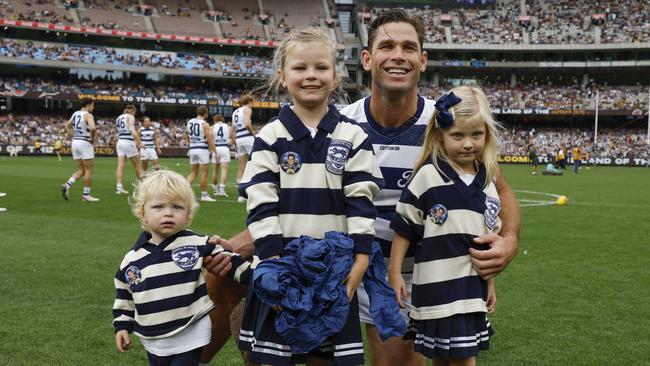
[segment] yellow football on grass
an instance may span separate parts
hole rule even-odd
[[[567,205],[568,201],[568,198],[566,196],[562,195],[563,196],[558,197],[556,201],[556,204],[559,205]]]

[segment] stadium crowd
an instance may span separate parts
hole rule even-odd
[[[593,130],[561,128],[518,128],[508,127],[502,131],[502,143],[499,153],[507,155],[528,155],[528,144],[532,142],[539,156],[551,154],[555,155],[559,149],[569,150],[577,144],[585,151],[590,152],[591,156],[603,156],[617,158],[636,156],[644,156],[648,149],[645,129],[599,128],[597,145],[593,145]],[[71,140],[65,135],[64,126],[67,118],[51,115],[9,115],[0,116],[0,145],[31,145],[38,139],[45,145],[51,145],[60,138],[65,146],[69,146]],[[159,132],[159,142],[162,148],[186,148],[187,144],[183,138],[186,120],[165,118],[153,123]],[[115,122],[113,118],[96,117],[97,131],[95,146],[113,146],[116,138]],[[256,124],[255,129],[262,128]]]
[[[631,86],[627,85],[610,86],[593,83],[585,87],[570,86],[539,82],[519,83],[514,87],[504,82],[485,83],[483,87],[493,108],[530,108],[556,110],[571,110],[573,104],[574,110],[594,110],[596,91],[600,93],[599,110],[648,110],[648,87],[640,85]],[[129,83],[112,81],[95,80],[59,81],[39,79],[0,77],[5,90],[70,93],[73,94],[122,95],[163,98],[189,98],[218,100],[220,105],[231,106],[232,102],[248,91],[241,88],[233,88],[221,87],[217,89],[197,86],[179,86],[156,84]],[[451,84],[443,81],[440,86],[420,86],[419,94],[434,99],[452,88]],[[258,94],[258,100],[269,100]]]
[[[0,3],[0,18],[24,21],[30,21],[46,23],[57,25],[74,25],[74,19],[64,12],[66,10],[57,7],[54,0],[22,0],[18,2],[3,0]],[[36,5],[39,7],[32,7]]]
[[[94,9],[109,10],[113,9],[122,10],[126,10],[130,5],[128,0],[83,0],[85,8],[90,9]]]
[[[600,43],[650,43],[650,4],[645,0],[603,0],[595,2],[572,0],[552,1],[527,0],[525,9],[519,9],[519,2],[498,2],[494,7],[482,8],[466,8],[460,7],[446,11],[430,7],[406,9],[422,16],[427,27],[426,41],[436,43],[451,42],[461,44],[481,43],[496,44],[518,44],[525,43],[527,33],[529,44],[596,44],[596,27],[600,28]],[[35,21],[61,25],[74,25],[76,21],[64,10],[71,8],[66,1],[60,8],[54,0],[21,0],[17,2],[2,0],[0,4],[0,17],[5,19]],[[122,14],[133,6],[128,0],[85,0],[84,9],[111,11]],[[157,7],[159,16],[172,17],[188,17],[200,10],[191,3],[180,3],[175,7],[164,4]],[[294,27],[294,20],[286,14],[276,14],[275,26],[269,30],[268,38],[276,40],[281,39],[285,33]],[[98,22],[80,12],[80,25],[110,29],[129,29],[116,15],[115,20]],[[229,9],[225,7],[211,16],[217,21],[237,24],[237,19],[233,17],[234,9]],[[358,10],[375,16],[386,8],[361,5]],[[265,36],[252,32],[248,38],[262,40]],[[244,19],[259,15],[250,11],[243,14]],[[450,28],[451,41],[445,34],[445,26]],[[224,36],[229,37],[228,31],[224,30]],[[310,22],[319,23],[316,18]]]
[[[420,15],[424,18],[427,29],[425,38],[427,42],[438,43],[445,43],[449,41],[445,35],[445,27],[449,27],[451,32],[451,43],[462,44],[484,43],[491,44],[525,44],[525,32],[528,36],[528,44],[596,44],[596,26],[601,29],[601,43],[650,43],[650,3],[645,0],[603,0],[595,2],[574,0],[552,1],[526,0],[526,9],[519,9],[519,2],[501,2],[493,8],[457,8],[447,11],[428,7],[407,9],[408,13]],[[369,22],[387,8],[360,6],[360,12],[370,12],[372,16],[365,20]]]
[[[144,51],[103,47],[94,47],[77,45],[51,44],[40,44],[0,38],[0,56],[38,60],[80,62],[85,63],[123,65],[139,67],[149,67],[171,69],[206,70],[234,74],[261,75],[270,75],[273,71],[270,61],[263,58],[247,56],[236,56],[232,57],[169,52]]]
[[[530,108],[556,110],[593,110],[595,106],[596,91],[599,91],[600,97],[599,110],[634,110],[639,109],[645,111],[648,107],[648,87],[640,85],[630,86],[621,85],[617,86],[601,85],[594,83],[584,87],[537,82],[519,83],[513,87],[508,83],[501,83],[495,82],[482,84],[492,108]],[[454,86],[443,81],[440,86],[421,86],[418,91],[422,95],[434,99]]]
[[[38,139],[45,145],[53,145],[56,140],[62,140],[64,146],[70,146],[70,137],[66,136],[64,126],[67,120],[65,117],[52,115],[10,115],[0,116],[0,145],[31,145]],[[159,143],[161,147],[188,147],[182,136],[186,120],[175,120],[166,118],[153,124],[158,130]],[[115,120],[111,118],[96,117],[95,121],[97,130],[94,146],[113,146],[116,141],[116,135]]]
[[[17,94],[23,91],[33,91],[40,92],[76,94],[80,93],[84,94],[101,95],[167,98],[205,99],[216,100],[223,106],[232,106],[234,101],[244,94],[251,91],[246,89],[222,87],[218,88],[210,88],[191,85],[179,86],[156,84],[128,83],[99,80],[89,80],[81,79],[73,81],[63,81],[23,78],[14,78],[0,77],[0,81],[4,86],[4,91],[12,91]],[[263,90],[258,93],[253,93],[257,100],[265,100],[262,96]]]
[[[646,157],[649,150],[647,139],[647,131],[643,130],[602,128],[598,130],[597,144],[593,144],[594,130],[561,128],[509,128],[502,132],[502,144],[500,148],[500,153],[506,155],[528,155],[528,145],[532,144],[536,151],[538,156],[555,156],[559,150],[570,151],[572,147],[578,146],[592,157],[628,158],[633,157]]]

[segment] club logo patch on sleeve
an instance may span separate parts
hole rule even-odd
[[[327,155],[326,162],[326,169],[333,174],[342,175],[346,164],[349,153],[352,148],[352,143],[348,141],[342,140],[332,140],[329,145]]]
[[[199,256],[199,252],[197,246],[182,246],[184,247],[179,247],[172,250],[172,258],[177,266],[187,271],[192,270],[196,264],[198,260]]]
[[[485,223],[488,229],[492,230],[496,224],[498,219],[498,215],[500,211],[500,201],[496,198],[487,196],[485,201],[486,207],[484,214],[485,219]]]
[[[131,266],[126,269],[125,274],[125,280],[131,288],[135,287],[136,286],[142,282],[142,276],[140,271],[138,267],[134,266]]]
[[[448,211],[444,205],[440,204],[437,204],[433,205],[429,212],[430,219],[436,224],[441,225],[445,223],[448,217]]]

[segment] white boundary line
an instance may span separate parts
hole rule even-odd
[[[572,205],[581,205],[585,206],[602,207],[624,208],[631,208],[650,209],[650,205],[635,205],[629,204],[631,205],[622,204],[610,203],[588,202],[582,202],[578,203],[572,203]]]
[[[551,197],[554,199],[550,201],[542,200],[526,199],[522,199],[518,200],[521,207],[542,206],[556,205],[556,199],[562,195],[560,195],[551,193],[522,190],[514,190],[514,192],[525,193],[536,195]]]
[[[522,207],[537,206],[541,206],[554,205],[557,203],[553,201],[546,201],[526,200],[519,200],[520,206]]]
[[[561,195],[551,193],[543,192],[530,191],[522,190],[515,190],[515,192],[527,193],[553,197],[556,198],[560,197]]]
[[[554,205],[556,204],[556,200],[560,195],[551,193],[521,190],[514,190],[514,192],[526,193],[530,194],[551,197],[555,200],[550,201],[539,200],[531,199],[522,199],[518,200],[521,207],[541,206]],[[644,205],[622,204],[599,202],[571,202],[571,205],[577,205],[597,207],[629,208],[650,209],[650,205]]]

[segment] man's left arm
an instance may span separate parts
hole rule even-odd
[[[521,220],[519,206],[513,191],[500,170],[495,184],[501,203],[501,209],[499,215],[502,222],[500,234],[493,233],[481,235],[473,240],[477,243],[491,245],[489,250],[481,251],[470,248],[470,252],[472,263],[481,276],[486,280],[495,276],[502,272],[517,254],[519,235]]]

